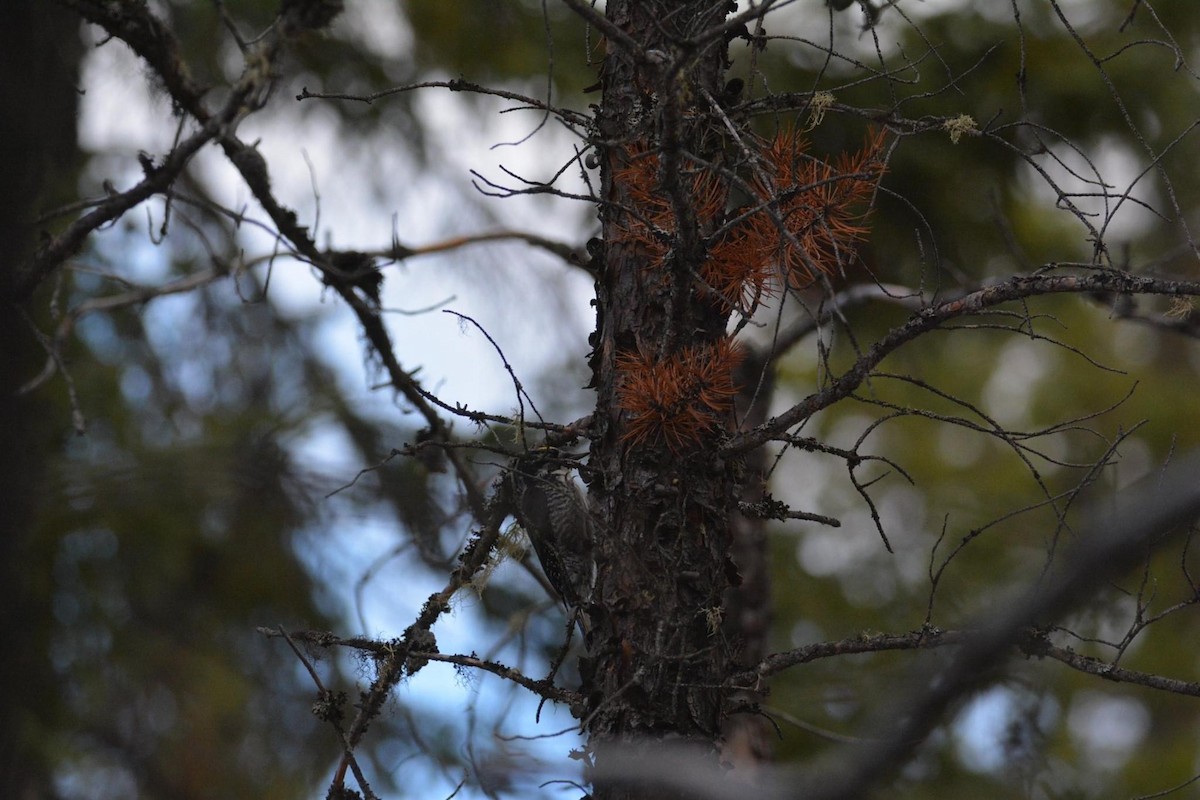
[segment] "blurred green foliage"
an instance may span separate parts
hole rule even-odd
[[[1111,466],[1082,498],[1104,506],[1120,486],[1200,444],[1196,420],[1200,348],[1194,340],[1114,317],[1103,298],[1060,295],[1007,306],[906,346],[883,362],[880,371],[921,381],[874,378],[850,401],[824,412],[804,433],[818,438],[855,436],[880,419],[861,452],[890,456],[914,479],[911,487],[895,470],[859,468],[863,479],[891,472],[871,488],[898,554],[887,555],[845,474],[814,457],[775,475],[779,485],[819,485],[814,511],[841,516],[847,527],[775,534],[778,616],[777,649],[874,630],[907,631],[924,625],[930,604],[930,575],[965,538],[971,538],[940,577],[929,622],[951,629],[983,616],[1013,588],[1032,585],[1048,566],[1046,549],[1057,539],[1060,550],[1077,534],[1070,526],[1056,535],[1056,506],[1074,523],[1079,504],[1063,496],[1122,435]],[[866,109],[894,109],[910,120],[968,114],[1000,139],[965,136],[955,146],[941,130],[899,138],[862,259],[871,276],[936,294],[1054,262],[1091,260],[1094,245],[1081,221],[1059,207],[1043,181],[1015,152],[1046,147],[1034,160],[1071,191],[1082,191],[1054,162],[1055,157],[1117,196],[1136,178],[1135,195],[1153,204],[1161,216],[1145,213],[1132,202],[1107,201],[1078,198],[1116,265],[1151,274],[1195,280],[1198,268],[1182,220],[1195,224],[1198,198],[1189,166],[1200,154],[1192,135],[1197,77],[1159,41],[1173,37],[1184,55],[1195,52],[1200,23],[1187,2],[1061,4],[1102,66],[1087,58],[1047,3],[1018,3],[1023,30],[1017,31],[1009,4],[966,3],[936,14],[905,4],[912,26],[884,12],[877,35],[898,81],[848,83],[863,73],[836,64],[823,75],[774,54],[771,88],[827,88],[843,103]],[[1114,685],[1048,660],[1020,661],[1003,686],[1028,698],[1038,713],[1006,720],[993,714],[990,730],[947,725],[887,797],[952,798],[968,793],[1000,797],[1130,796],[1180,785],[1195,774],[1197,710],[1184,699],[1142,688]],[[880,703],[904,688],[912,656],[863,657],[849,671],[841,659],[807,665],[776,681],[769,702],[834,735],[860,732]],[[1118,641],[1133,622],[1139,599],[1148,617],[1196,594],[1182,568],[1196,569],[1195,556],[1177,544],[1151,558],[1147,582],[1133,574],[1064,626],[1084,638],[1054,637],[1081,652],[1112,660],[1115,650],[1088,640]],[[1192,681],[1196,662],[1192,647],[1200,617],[1185,611],[1145,630],[1120,661],[1126,667]],[[1112,751],[1088,749],[1088,735],[1113,736],[1113,730],[1078,728],[1085,698],[1127,699],[1150,715],[1147,729]],[[853,337],[832,333],[833,373],[907,315],[888,303],[873,303],[848,315]],[[801,352],[785,366],[787,393],[804,395],[823,380],[816,353]],[[839,745],[783,722],[782,758],[805,758]],[[992,423],[973,408],[1018,432],[1050,431],[1015,444],[920,415],[951,415],[988,429]],[[878,67],[861,35],[842,20],[834,45]],[[811,135],[818,147],[844,148],[841,118],[829,118]],[[853,557],[830,568],[813,556],[840,539]],[[986,768],[973,763],[964,735],[982,741],[994,758]],[[1168,301],[1143,301],[1143,311],[1164,312]],[[1141,730],[1127,712],[1118,724]],[[840,692],[848,701],[821,702]],[[1023,99],[1016,76],[1026,74]],[[1008,747],[1023,738],[1034,747]]]

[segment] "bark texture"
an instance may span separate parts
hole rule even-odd
[[[619,745],[625,757],[671,741],[698,744],[716,760],[726,697],[721,687],[735,653],[722,624],[727,589],[738,580],[729,555],[738,465],[719,458],[717,449],[732,416],[683,443],[652,429],[644,438],[631,438],[630,414],[618,395],[631,373],[620,362],[636,355],[640,364],[661,364],[724,341],[730,308],[702,291],[696,278],[707,249],[706,238],[718,222],[695,212],[697,163],[721,163],[725,135],[707,100],[720,95],[727,63],[724,38],[696,46],[697,37],[722,23],[730,8],[722,3],[609,0],[606,16],[638,46],[608,38],[596,132],[602,167],[603,239],[597,282],[598,325],[593,340],[593,381],[598,393],[590,466],[590,492],[603,524],[597,543],[598,578],[593,600],[590,656],[582,667],[590,704],[586,724],[601,777],[608,746]],[[599,778],[595,798],[667,797],[662,788]],[[654,216],[647,203],[669,214]]]

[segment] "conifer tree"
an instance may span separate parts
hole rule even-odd
[[[1156,486],[1114,503],[1111,515],[1079,517],[1078,510],[1132,434],[1088,428],[1098,410],[1025,431],[983,408],[981,388],[942,389],[980,365],[966,362],[926,378],[918,361],[890,370],[897,357],[941,337],[992,331],[1093,358],[1046,323],[1100,309],[1104,326],[1129,321],[1195,340],[1200,283],[1182,267],[1200,257],[1187,217],[1197,201],[1169,169],[1193,128],[1164,141],[1141,130],[1111,66],[1054,0],[1044,9],[1103,87],[1141,158],[1139,175],[1118,188],[1084,146],[1029,112],[1025,63],[1035,50],[1016,2],[1004,57],[1014,60],[1016,113],[960,89],[975,69],[941,63],[938,47],[899,2],[737,3],[690,0],[561,0],[599,67],[587,110],[464,79],[419,81],[369,96],[304,90],[283,100],[277,86],[302,54],[320,48],[343,6],[339,0],[286,0],[249,36],[232,2],[209,9],[242,59],[237,76],[193,71],[183,33],[150,4],[63,0],[60,4],[135,52],[178,120],[178,136],[167,152],[139,154],[136,180],[42,218],[55,220],[3,284],[5,305],[26,313],[48,360],[22,391],[50,391],[56,376],[75,403],[67,354],[74,322],[87,313],[128,309],[254,272],[231,265],[250,212],[198,199],[187,191],[196,154],[217,149],[254,201],[254,224],[269,231],[278,252],[261,257],[270,270],[280,257],[305,265],[354,318],[371,364],[421,429],[367,471],[404,484],[400,515],[414,551],[445,578],[397,637],[380,639],[281,626],[260,631],[312,678],[314,716],[336,734],[329,797],[376,797],[368,754],[397,686],[427,668],[489,673],[571,711],[584,738],[579,781],[598,800],[736,796],[857,797],[892,777],[965,697],[1000,680],[1014,656],[1174,695],[1196,696],[1200,686],[1121,663],[1136,638],[1164,619],[1181,625],[1199,599],[1187,554],[1200,496],[1171,439]],[[513,187],[476,177],[484,195],[546,194],[594,208],[598,234],[586,244],[513,231],[362,249],[332,247],[278,196],[267,157],[238,127],[272,103],[388,102],[390,95],[432,90],[497,97],[537,110],[577,138],[569,169],[580,174],[586,195],[509,173]],[[543,419],[498,344],[520,406],[513,415],[474,410],[442,397],[398,356],[388,321],[384,267],[422,255],[508,238],[549,253],[593,280],[595,321],[585,361],[594,404],[580,420]],[[770,483],[780,461],[799,452],[838,462],[879,553],[922,561],[920,600],[898,633],[862,632],[771,652],[768,524],[840,527],[839,518],[778,500]],[[797,777],[770,766],[773,733],[766,704],[771,679],[823,658],[895,651],[949,651],[933,680],[909,685],[864,739]],[[877,483],[914,479],[907,464],[925,454],[876,452],[868,438],[891,423],[926,422],[979,436],[1016,462],[1031,492],[985,520],[914,532],[879,507]],[[91,241],[154,198],[164,199],[164,233],[178,203],[206,215],[196,232],[222,231],[227,250],[210,246],[213,265],[159,286],[79,299],[59,322],[57,282]],[[517,557],[567,617],[544,673],[440,648],[434,629],[464,591],[492,592],[487,577],[524,535],[537,559]],[[1000,268],[939,258],[937,225],[978,186],[939,186],[912,200],[888,183],[927,189],[913,174],[930,151],[974,175],[1035,178],[1085,247],[1048,245],[1067,227],[1032,219],[1039,255],[1028,257],[1008,224],[1024,212],[995,197],[997,222],[958,253],[1008,247]],[[1036,575],[1014,601],[976,620],[944,610],[946,589],[978,547],[988,572],[1001,557]],[[1100,640],[1072,611],[1140,566],[1135,617],[1106,661],[1074,652],[1068,642]],[[767,87],[759,60],[789,45],[825,60],[812,86]],[[1139,1],[1114,40],[1131,49],[1153,44],[1187,62],[1169,27]],[[853,53],[784,33],[788,12],[826,20],[830,32],[862,18]],[[1132,206],[1154,206],[1163,224],[1121,254],[1111,242],[1111,223]],[[800,341],[814,343],[813,386],[776,394],[785,355]],[[353,696],[332,681],[313,653],[355,653],[365,665]],[[858,405],[874,413],[846,444],[811,433],[841,408]],[[330,414],[364,453],[382,438],[339,397],[329,396]],[[988,531],[1036,513],[1038,543],[986,550]],[[929,51],[922,57],[880,42],[878,31],[890,18],[916,30]],[[288,491],[277,481],[258,491],[299,528]],[[1147,588],[1162,573],[1176,600],[1161,611]],[[920,73],[930,61],[949,72],[945,85],[927,91]],[[1143,6],[1154,36],[1121,40]],[[1160,182],[1159,206],[1138,194],[1138,181],[1152,172]],[[1068,457],[1037,449],[1042,438],[1060,436]],[[992,121],[954,107],[969,100],[996,113]],[[306,361],[306,385],[328,384],[328,375]],[[278,467],[287,459],[267,446],[251,455]],[[453,553],[439,550],[446,529],[459,532]],[[478,426],[480,435],[463,436],[455,421]],[[842,133],[823,135],[835,115]],[[878,226],[889,249],[872,244]]]

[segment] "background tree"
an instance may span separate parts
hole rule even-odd
[[[60,155],[54,175],[91,198],[29,217],[4,286],[11,347],[45,353],[43,369],[16,358],[14,421],[32,399],[62,405],[40,425],[87,427],[84,446],[45,445],[46,477],[22,469],[5,488],[37,513],[5,542],[20,565],[6,627],[22,645],[29,693],[13,697],[12,787],[52,784],[64,796],[294,794],[324,772],[332,793],[426,792],[437,778],[490,796],[530,793],[529,776],[570,777],[565,763],[530,767],[496,730],[536,716],[536,702],[489,708],[488,696],[544,698],[573,711],[587,739],[580,753],[596,796],[635,796],[727,791],[704,770],[728,762],[761,790],[855,797],[894,767],[889,790],[929,797],[1006,786],[1032,796],[1167,789],[1194,778],[1189,650],[1176,647],[1196,623],[1188,537],[1149,541],[1194,511],[1189,483],[1153,500],[1144,531],[1112,518],[1119,539],[1080,522],[1079,511],[1192,446],[1196,318],[1190,165],[1195,25],[1185,3],[1018,3],[943,10],[931,3],[784,4],[608,3],[602,14],[586,4],[392,6],[322,2],[124,5],[69,0],[95,42],[82,71],[126,45],[153,86],[167,139],[138,141],[145,153],[97,151],[80,174]],[[428,314],[408,328],[387,311],[412,309],[414,277],[390,265],[507,239],[526,249],[500,251],[491,288],[520,300],[526,329],[557,292],[595,284],[595,329],[549,389],[533,389],[516,330],[456,317],[512,376],[514,410],[470,407],[404,359],[431,362],[440,336]],[[514,567],[514,473],[536,462],[577,473],[588,489],[597,571],[577,675],[555,603]],[[535,160],[475,173],[483,196],[583,201],[548,234],[487,203],[466,214],[474,230],[430,225],[414,208],[465,208],[424,175],[466,157],[463,130],[447,148],[426,93],[448,91],[456,113],[484,118],[513,103],[533,120],[503,153]],[[349,636],[334,597],[365,590],[388,568],[432,589],[382,636]],[[355,322],[369,369],[355,381],[330,341],[331,318],[291,299],[300,264]],[[346,174],[313,172],[315,199],[296,191],[297,154],[271,151],[286,130],[334,132]],[[442,662],[490,676],[462,721],[427,711],[417,693]],[[390,530],[377,563],[338,575],[347,515],[360,531]],[[940,674],[895,729],[872,722],[912,671]],[[777,784],[765,769],[776,730],[778,760],[854,765],[848,778],[810,771]],[[65,98],[73,50],[58,48],[65,65],[5,90]],[[357,188],[395,204],[365,226],[335,209]],[[998,573],[1041,588],[1041,598],[997,616]],[[310,709],[338,732],[336,755],[298,718]],[[322,438],[355,455],[335,466],[318,466]],[[13,196],[41,212],[62,200],[31,188]],[[412,753],[431,765],[418,782],[395,766]],[[364,379],[399,400],[396,408],[360,397]],[[355,149],[368,153],[376,175],[352,181]],[[531,250],[559,259],[571,275],[561,284]],[[460,646],[452,623],[471,615],[482,622]],[[29,134],[11,137],[31,153],[59,146]],[[423,350],[408,351],[405,330],[424,331]]]

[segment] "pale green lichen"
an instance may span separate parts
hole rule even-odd
[[[957,144],[963,133],[973,134],[978,132],[977,124],[973,117],[965,113],[943,121],[943,129],[949,132],[952,144]]]
[[[819,91],[814,93],[811,99],[809,109],[809,122],[805,129],[807,131],[811,131],[821,124],[824,118],[826,111],[832,106],[835,101],[833,93],[826,91]]]

